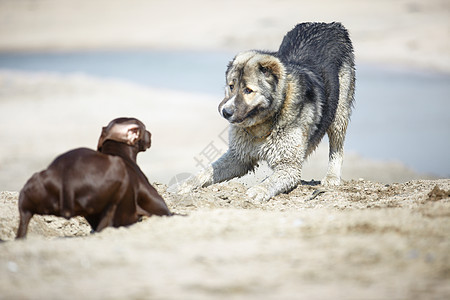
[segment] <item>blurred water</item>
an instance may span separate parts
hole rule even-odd
[[[384,69],[376,67],[360,66],[357,72],[357,84],[355,108],[351,123],[349,127],[346,144],[347,149],[354,150],[368,157],[401,161],[417,171],[434,174],[446,177],[450,177],[450,76],[426,73],[419,73],[406,70]]]
[[[99,52],[93,51],[91,52],[57,53],[0,53],[0,68],[27,71],[45,71],[63,73],[82,73],[105,78],[118,78],[149,86],[193,92],[202,92],[221,95],[224,84],[224,75],[226,66],[233,54],[217,52],[208,52],[144,51],[129,51],[125,52],[109,51]]]
[[[417,171],[446,177],[450,177],[450,117],[450,75],[420,72],[411,70],[365,65],[357,65],[357,83],[355,108],[347,135],[346,150],[358,153],[365,157],[386,160],[400,161]],[[224,52],[153,51],[93,51],[91,52],[57,53],[0,53],[0,69],[31,71],[43,71],[61,73],[82,73],[105,78],[117,78],[149,86],[183,91],[216,94],[218,103],[223,96],[224,74],[227,64],[235,54]]]

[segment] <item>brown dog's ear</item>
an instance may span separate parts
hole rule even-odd
[[[141,130],[138,124],[129,124],[126,128],[126,133],[125,137],[121,135],[123,133],[119,133],[117,137],[118,141],[122,141],[130,145],[135,145],[137,141],[141,140]]]
[[[143,136],[139,142],[139,151],[145,151],[151,147],[151,134],[150,132],[146,130],[143,135]]]
[[[106,127],[102,127],[102,131],[100,136],[99,139],[97,149],[99,151],[101,151],[102,146],[105,140],[106,132]]]
[[[135,145],[141,138],[141,127],[137,124],[131,123],[120,123],[118,124],[113,124],[107,127],[102,127],[102,133],[100,137],[97,149],[100,151],[103,144],[106,140],[112,140],[130,145]]]

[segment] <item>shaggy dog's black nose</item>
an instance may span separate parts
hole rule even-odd
[[[227,108],[223,108],[222,113],[223,117],[226,119],[228,119],[233,115],[234,111],[233,109]]]

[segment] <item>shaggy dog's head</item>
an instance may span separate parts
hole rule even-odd
[[[229,64],[226,72],[226,78],[225,97],[219,106],[219,113],[232,124],[242,127],[251,127],[263,123],[273,116],[282,102],[282,91],[285,79],[285,71],[284,67],[279,59],[273,55],[262,52],[252,51],[249,51],[238,54]]]

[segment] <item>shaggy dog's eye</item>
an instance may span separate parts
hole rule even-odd
[[[230,91],[233,91],[234,87],[234,85],[232,84],[229,85]]]
[[[242,91],[246,94],[250,94],[253,93],[253,90],[247,87],[248,88],[246,88]]]

